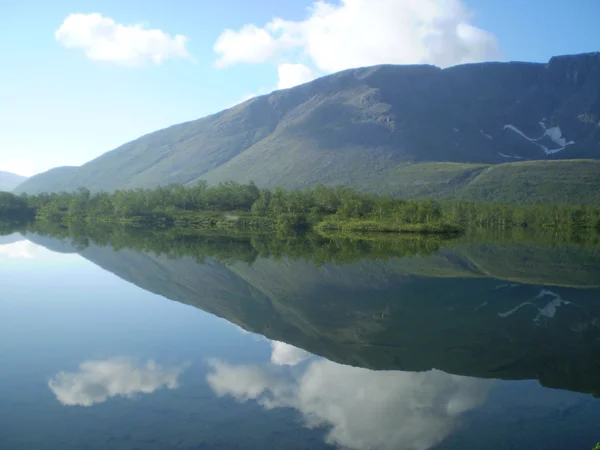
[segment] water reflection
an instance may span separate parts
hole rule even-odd
[[[562,306],[573,305],[573,303],[562,299],[558,294],[546,289],[542,289],[539,294],[529,301],[526,301],[520,304],[506,312],[498,313],[499,317],[504,318],[508,317],[525,307],[531,307],[538,312],[533,319],[534,324],[538,324],[542,318],[553,319],[556,315],[558,308]],[[543,306],[539,306],[534,302],[541,300]],[[549,297],[551,300],[547,301]]]
[[[187,366],[171,367],[162,366],[154,361],[138,362],[126,357],[117,357],[103,360],[91,360],[82,362],[77,372],[58,372],[47,384],[61,404],[71,406],[79,405],[87,407],[104,402],[109,398],[119,396],[132,399],[136,394],[150,394],[162,388],[174,389],[178,388],[178,379]]]
[[[11,237],[11,235],[0,241],[0,259],[12,258],[31,259],[39,255],[40,251],[46,251],[43,247],[37,245],[18,236]]]
[[[240,402],[255,401],[266,409],[293,408],[300,412],[308,428],[327,427],[326,443],[356,450],[379,449],[405,449],[424,450],[433,447],[454,431],[462,414],[483,404],[494,381],[451,375],[435,370],[419,373],[395,371],[375,371],[342,365],[322,359],[316,359],[305,364],[300,371],[286,371],[273,365],[235,365],[222,360],[211,360],[207,381],[216,394],[222,397],[229,396]]]
[[[72,448],[326,448],[373,449],[486,448],[491,441],[494,448],[589,448],[596,439],[600,405],[591,395],[549,389],[544,386],[598,395],[600,363],[600,251],[596,248],[556,248],[543,246],[462,244],[423,256],[380,256],[373,246],[364,258],[363,248],[338,244],[290,247],[277,258],[259,241],[207,238],[205,242],[178,238],[182,255],[144,249],[143,242],[125,240],[118,248],[90,243],[86,247],[31,234],[47,264],[34,264],[20,251],[9,250],[20,258],[0,270],[3,292],[0,313],[0,354],[7,363],[0,403],[0,448],[65,448],[64,442],[73,442]],[[121,355],[137,355],[140,360],[124,357],[89,359],[89,355]],[[93,408],[66,408],[61,405],[101,405]],[[69,264],[56,262],[66,259],[57,253],[71,253]],[[339,260],[336,248],[346,251]],[[74,271],[75,263],[88,268]],[[191,360],[194,366],[176,365]]]
[[[294,366],[299,364],[309,358],[312,355],[306,351],[283,342],[275,341],[271,341],[272,349],[271,362],[276,365],[287,366]]]
[[[48,248],[79,253],[87,260],[148,291],[200,309],[224,319],[245,330],[265,336],[272,342],[271,363],[282,366],[296,366],[313,353],[340,364],[380,370],[424,371],[434,369],[462,376],[511,380],[536,379],[546,386],[600,395],[600,383],[596,375],[600,367],[600,288],[600,248],[587,247],[509,243],[487,244],[463,243],[452,248],[441,248],[426,256],[394,256],[393,248],[380,259],[381,247],[334,241],[326,245],[320,240],[286,242],[283,249],[291,256],[273,257],[270,253],[278,241],[266,242],[254,238],[209,236],[172,238],[156,232],[146,239],[141,235],[122,234],[122,248],[92,244],[78,247],[36,235],[27,236]],[[145,244],[180,249],[184,256],[145,249]],[[434,247],[423,242],[414,250],[408,242],[406,253]],[[322,264],[323,255],[336,256]]]

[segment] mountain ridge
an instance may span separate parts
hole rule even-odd
[[[217,113],[150,133],[110,151],[78,168],[63,168],[35,177],[19,188],[19,192],[36,193],[84,186],[94,191],[151,187],[173,183],[193,183],[201,179],[214,183],[227,180],[246,182],[250,178],[260,186],[296,188],[320,183],[358,185],[362,180],[384,176],[403,164],[441,162],[492,164],[523,160],[600,159],[600,88],[595,80],[600,79],[600,53],[553,57],[547,63],[495,62],[468,64],[443,69],[426,65],[382,65],[341,71],[292,88],[257,97]]]
[[[4,171],[0,171],[0,191],[4,191],[11,192],[16,188],[22,183],[28,179],[28,177]]]

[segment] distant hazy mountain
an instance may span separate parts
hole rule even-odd
[[[12,191],[19,185],[24,182],[28,178],[23,176],[7,172],[0,171],[0,191],[8,191],[8,192]]]
[[[408,163],[453,162],[492,165],[526,160],[597,159],[600,153],[600,53],[553,57],[547,64],[518,62],[469,64],[443,69],[421,65],[397,66],[387,65],[343,71],[294,88],[258,97],[216,114],[149,134],[109,152],[79,168],[62,168],[34,177],[19,188],[20,192],[54,191],[85,186],[93,190],[145,187],[171,183],[195,183],[199,178],[214,182],[225,180],[253,181],[262,186],[302,187],[318,183],[351,185],[360,188],[403,194],[403,172]],[[461,184],[489,171],[489,167],[463,167],[457,182]],[[438,175],[434,166],[426,166],[421,177],[407,187],[430,184]],[[439,185],[431,190],[436,197],[453,195],[454,186]],[[510,165],[508,171],[515,173],[537,169],[531,165]],[[592,178],[598,180],[598,165],[586,162],[593,172]],[[572,173],[565,182],[579,184]]]

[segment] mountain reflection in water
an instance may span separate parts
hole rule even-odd
[[[45,374],[45,391],[59,407],[89,419],[114,410],[130,411],[142,425],[154,417],[165,429],[136,428],[136,446],[153,449],[175,444],[183,448],[259,448],[263,438],[285,448],[412,449],[465,448],[466,443],[489,439],[510,449],[514,439],[556,449],[597,438],[588,424],[599,410],[592,398],[600,393],[600,251],[594,246],[569,243],[408,241],[379,244],[350,241],[272,241],[239,236],[161,237],[120,235],[120,244],[92,236],[56,239],[42,234],[12,235],[0,242],[0,258],[34,261],[51,258],[51,251],[83,259],[146,291],[219,317],[219,327],[231,328],[239,338],[222,342],[208,333],[205,341],[192,337],[202,329],[185,313],[188,328],[179,330],[183,317],[173,321],[154,315],[140,302],[120,335],[132,340],[129,351],[116,342],[102,352],[82,351],[78,359],[70,358]],[[105,419],[113,428],[126,430],[130,419],[121,412],[122,424]],[[108,337],[120,323],[115,315],[102,330]],[[180,445],[172,442],[171,416],[177,423]],[[104,448],[118,438],[110,437],[89,448]],[[161,343],[175,338],[184,343],[182,349]],[[249,353],[232,343],[254,342]],[[528,435],[517,425],[517,420],[527,420]],[[156,297],[167,310],[178,305]],[[551,428],[559,414],[562,428]],[[231,427],[247,429],[230,436]],[[102,339],[90,336],[96,348]],[[78,280],[77,290],[86,285]]]
[[[146,290],[201,309],[273,341],[274,349],[286,343],[297,349],[297,355],[275,350],[272,360],[303,359],[302,350],[345,365],[381,370],[427,371],[433,369],[464,376],[507,379],[537,379],[546,386],[600,394],[600,383],[595,374],[600,372],[600,248],[571,244],[486,243],[452,242],[417,240],[396,241],[384,248],[343,241],[258,241],[254,238],[210,236],[197,239],[175,239],[175,245],[161,247],[189,249],[189,256],[174,256],[165,251],[136,250],[157,243],[162,237],[146,241],[137,235],[124,235],[119,250],[95,244],[91,237],[79,238],[79,245],[28,234],[29,240],[62,252],[76,252],[106,270]],[[279,248],[278,256],[259,250]],[[329,262],[322,251],[328,246]],[[393,257],[395,251],[409,256]],[[249,253],[257,252],[246,262]]]

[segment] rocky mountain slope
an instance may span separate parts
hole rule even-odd
[[[420,65],[397,66],[387,65],[348,70],[318,79],[306,84],[255,98],[232,108],[198,120],[177,125],[149,134],[107,153],[79,168],[60,168],[34,177],[19,188],[19,192],[53,191],[84,186],[96,191],[155,186],[172,183],[193,183],[200,179],[216,182],[224,180],[253,181],[262,186],[301,187],[318,183],[335,184],[340,183],[368,188],[383,178],[393,181],[397,170],[407,163],[448,162],[491,164],[529,160],[600,158],[600,53],[553,57],[547,64],[517,62],[469,64],[443,69]],[[389,192],[387,185],[378,185],[377,191]]]

